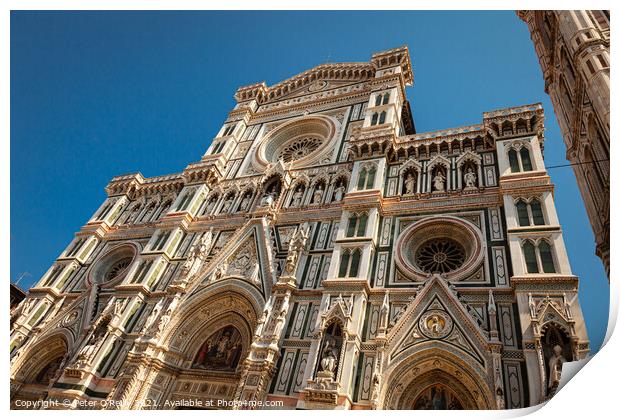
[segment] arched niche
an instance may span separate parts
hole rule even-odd
[[[435,402],[435,409],[450,409],[450,403],[457,401],[452,404],[452,409],[495,409],[495,399],[487,380],[488,374],[487,370],[460,353],[439,347],[434,346],[430,348],[422,348],[412,349],[406,357],[399,357],[392,366],[389,361],[379,395],[379,407],[385,409],[420,409],[425,395],[431,395],[429,389],[444,390],[445,403]]]
[[[52,336],[44,337],[28,346],[24,349],[18,350],[22,353],[15,358],[11,367],[11,385],[12,391],[11,400],[37,400],[45,396],[51,381],[57,377],[58,370],[61,366],[63,360],[67,354],[72,343],[72,339],[67,331],[59,331]]]

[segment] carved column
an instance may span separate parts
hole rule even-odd
[[[296,274],[302,252],[304,252],[309,232],[309,226],[305,223],[295,231],[289,243],[289,252],[283,272],[274,286],[272,292],[272,296],[266,304],[261,318],[257,327],[249,355],[244,362],[240,383],[235,393],[236,400],[243,401],[265,401],[269,384],[275,372],[275,365],[280,355],[279,346],[289,309],[292,292],[297,289],[297,283]],[[236,406],[234,408],[246,408]]]

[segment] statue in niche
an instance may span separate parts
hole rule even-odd
[[[148,222],[150,219],[157,205],[153,204],[149,206],[146,211],[143,215],[141,219],[142,222]]]
[[[309,226],[307,223],[303,223],[293,234],[289,242],[289,252],[286,261],[284,269],[284,273],[291,275],[295,273],[301,252],[305,249],[305,246],[309,236]]]
[[[200,348],[193,362],[192,367],[210,370],[234,371],[239,363],[242,351],[241,336],[237,329],[232,326],[226,326],[209,337]]]
[[[225,200],[221,213],[228,213],[233,203],[233,196],[231,195],[229,195]]]
[[[326,341],[324,348],[322,352],[321,365],[323,372],[328,372],[333,374],[335,370],[337,362],[337,357],[335,345],[335,341],[329,337]]]
[[[158,218],[166,214],[171,205],[173,200],[171,199],[170,199],[166,201],[162,207],[160,212],[159,213]]]
[[[251,194],[245,194],[240,204],[240,206],[239,210],[242,211],[247,211],[249,208],[251,196]]]
[[[35,383],[44,385],[48,385],[54,378],[61,365],[62,356],[51,362],[43,369],[39,373],[35,379]]]
[[[265,324],[271,312],[273,303],[273,296],[271,296],[269,300],[267,302],[263,312],[260,318],[258,319],[257,324],[254,335],[255,338],[260,336],[262,333],[265,326]]]
[[[530,312],[530,316],[533,318],[536,317],[536,306],[533,297],[531,293],[529,293],[528,298],[528,304]]]
[[[321,204],[323,196],[324,191],[322,185],[323,184],[318,184],[313,195],[313,203],[316,204]]]
[[[279,338],[280,335],[284,326],[285,321],[287,312],[289,307],[288,297],[285,297],[279,310],[275,325],[273,330],[272,337]]]
[[[157,338],[161,334],[167,325],[170,321],[173,308],[169,307],[166,311],[161,317],[158,324],[157,325],[154,335]]]
[[[549,372],[548,389],[550,393],[554,392],[558,387],[561,376],[562,368],[563,364],[567,361],[562,354],[564,349],[559,345],[555,345],[553,348],[553,354],[549,357],[548,364],[549,368]]]
[[[142,333],[146,333],[154,323],[157,318],[158,317],[160,312],[163,305],[163,298],[161,298],[155,306],[146,321],[144,326],[142,330]]]
[[[445,182],[446,178],[445,177],[439,170],[433,178],[434,190],[437,192],[444,192],[445,190]]]
[[[265,194],[262,198],[261,203],[262,206],[266,206],[271,207],[276,204],[275,203],[277,198],[277,193],[274,191],[270,191]]]
[[[216,282],[217,281],[221,279],[227,274],[228,270],[228,263],[224,261],[220,264],[212,274],[210,283]]]
[[[294,193],[292,197],[291,206],[292,207],[298,207],[301,205],[301,201],[303,196],[303,187],[299,186]]]
[[[100,340],[101,339],[93,335],[87,342],[87,344],[83,347],[78,355],[78,361],[85,363],[90,362],[93,356],[97,349]]]
[[[343,183],[341,182],[339,182],[334,192],[334,201],[339,202],[344,198],[345,191],[345,187]]]
[[[35,302],[35,299],[28,299],[24,304],[23,311],[22,311],[24,315],[28,315],[30,312]]]
[[[218,200],[218,198],[219,197],[215,196],[211,198],[207,205],[206,209],[205,214],[211,214],[213,211]]]
[[[405,194],[408,195],[414,194],[415,190],[415,179],[412,173],[410,172],[409,172],[406,177],[404,181],[405,190]]]
[[[471,167],[470,168],[469,167],[464,175],[464,178],[466,187],[464,188],[468,189],[472,189],[477,187],[476,184],[477,177]]]
[[[127,218],[126,223],[130,223],[135,222],[142,208],[142,204],[138,202],[138,204],[134,206],[131,212]]]

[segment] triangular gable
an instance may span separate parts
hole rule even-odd
[[[206,264],[199,271],[196,277],[202,279],[195,287],[196,289],[206,282],[210,282],[214,279],[214,275],[219,276],[218,280],[230,277],[236,277],[248,280],[261,291],[263,297],[270,295],[272,285],[276,280],[271,246],[269,240],[269,227],[265,218],[249,220],[243,227],[238,230],[227,240],[227,244]],[[260,281],[252,283],[252,276]],[[254,267],[258,262],[258,267]],[[221,273],[216,273],[218,269]]]
[[[241,101],[256,98],[260,104],[263,104],[281,99],[287,97],[299,95],[300,91],[321,81],[340,82],[353,83],[368,80],[374,77],[375,69],[371,63],[330,63],[320,65],[305,71],[278,83],[268,87],[262,83],[240,88],[235,96],[237,101]]]
[[[79,336],[83,328],[83,324],[87,321],[85,317],[87,307],[89,292],[83,292],[68,305],[64,308],[62,308],[48,320],[43,324],[44,335],[47,335],[60,328],[64,328],[72,333],[74,342]]]
[[[568,330],[570,330],[570,321],[563,309],[558,307],[558,304],[547,298],[542,301],[538,306],[536,310],[536,318],[538,322],[541,326],[547,323],[552,322],[556,323],[564,327]]]
[[[434,276],[428,280],[388,334],[389,358],[393,359],[416,345],[435,341],[441,341],[457,348],[462,351],[467,353],[484,366],[488,340],[484,333],[442,278],[438,274]]]

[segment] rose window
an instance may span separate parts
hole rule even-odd
[[[125,270],[130,264],[132,260],[132,257],[125,257],[113,264],[105,275],[105,281],[112,280]]]
[[[103,284],[113,281],[118,282],[127,274],[129,266],[131,265],[135,257],[137,249],[135,245],[131,244],[124,244],[111,249],[101,257],[96,260],[88,271],[88,282],[91,284]]]
[[[467,219],[447,215],[425,217],[407,223],[400,233],[395,244],[395,261],[398,268],[403,275],[414,281],[425,281],[429,278],[429,274],[437,274],[446,280],[453,281],[459,281],[466,280],[480,268],[484,258],[486,246],[482,233],[478,227]]]
[[[465,261],[466,257],[465,249],[457,242],[448,238],[438,238],[427,241],[418,248],[415,256],[416,264],[424,271],[430,273],[448,273],[461,267]]]
[[[314,137],[301,137],[303,138],[296,139],[283,147],[279,152],[277,156],[278,160],[282,159],[286,163],[292,162],[300,159],[310,154],[319,148],[323,142],[320,138]]]
[[[320,161],[332,152],[338,140],[337,127],[338,122],[335,118],[323,115],[313,115],[297,118],[282,124],[268,132],[261,141],[254,153],[253,164],[258,171],[263,170],[270,164],[274,165],[281,161],[289,165],[302,167]]]

